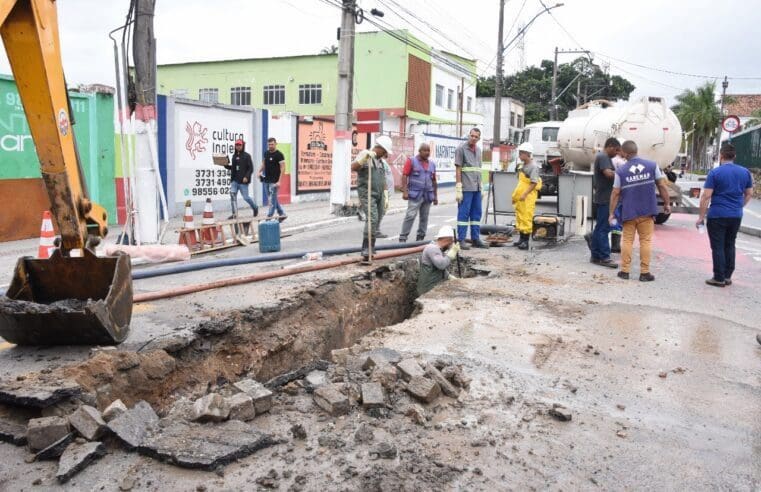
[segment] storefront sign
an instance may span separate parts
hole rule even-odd
[[[298,133],[296,189],[297,193],[320,192],[330,191],[334,132],[334,122],[316,119],[311,122],[298,122]],[[359,133],[355,131],[352,135],[352,159],[362,150],[366,148],[367,133]],[[356,173],[352,173],[352,187],[356,186],[357,177]]]
[[[175,189],[175,196],[178,201],[190,200],[194,202],[203,202],[208,198],[215,200],[229,199],[230,173],[226,168],[213,164],[212,155],[219,154],[231,155],[234,151],[234,141],[240,138],[247,142],[246,152],[252,153],[253,125],[251,113],[190,105],[176,104],[175,123],[175,156],[176,160]],[[252,155],[255,176],[258,159]]]

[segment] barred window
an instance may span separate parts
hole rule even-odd
[[[199,100],[203,102],[217,103],[219,99],[218,88],[204,88],[199,90]]]
[[[322,84],[303,84],[299,86],[299,104],[322,104]]]
[[[232,87],[230,93],[230,99],[232,105],[245,106],[251,106],[251,87]]]
[[[263,105],[281,105],[285,104],[285,85],[268,85],[263,87]]]

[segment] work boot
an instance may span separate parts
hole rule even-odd
[[[611,252],[614,253],[620,253],[621,251],[621,234],[615,234],[615,233],[611,235]]]
[[[654,275],[650,273],[641,273],[639,279],[642,282],[647,282],[654,281],[655,279]]]
[[[481,240],[480,239],[472,241],[472,246],[476,248],[488,249],[489,247],[490,246]]]
[[[620,278],[626,280],[630,279],[630,275],[629,272],[619,271],[617,275]]]
[[[513,242],[513,246],[516,247],[520,247],[523,241],[524,235],[523,233],[519,233],[519,240],[515,242]]]
[[[416,241],[423,241],[425,240],[425,236],[423,235],[417,235],[416,237]]]
[[[529,243],[530,235],[521,233],[520,237],[521,235],[520,243],[517,247],[521,250],[528,250],[529,248]]]
[[[463,250],[470,250],[471,248],[471,246],[470,245],[466,243],[467,242],[463,240],[459,242],[460,246],[460,249]]]
[[[705,283],[712,286],[717,287],[724,287],[727,285],[726,281],[719,281],[712,277],[712,278],[706,280]],[[731,285],[731,280],[730,283]]]

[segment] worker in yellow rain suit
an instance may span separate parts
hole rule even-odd
[[[518,147],[518,165],[516,169],[518,176],[518,183],[512,195],[512,201],[516,214],[516,227],[520,234],[520,240],[513,245],[525,251],[529,246],[529,240],[533,227],[533,220],[538,193],[542,186],[542,181],[539,175],[539,169],[532,159],[533,147],[531,143],[525,142]]]

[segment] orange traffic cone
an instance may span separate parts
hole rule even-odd
[[[207,197],[202,218],[202,223],[201,238],[204,244],[214,245],[214,243],[218,240],[219,234],[219,228],[214,227],[215,223],[211,199]]]
[[[40,235],[40,239],[37,259],[48,259],[52,253],[56,248],[54,243],[55,241],[55,235],[50,211],[44,211],[43,214]]]
[[[180,231],[179,244],[186,245],[191,252],[196,250],[200,247],[197,234],[197,231],[194,227],[194,223],[191,200],[187,200],[185,203],[185,208],[183,230]]]

